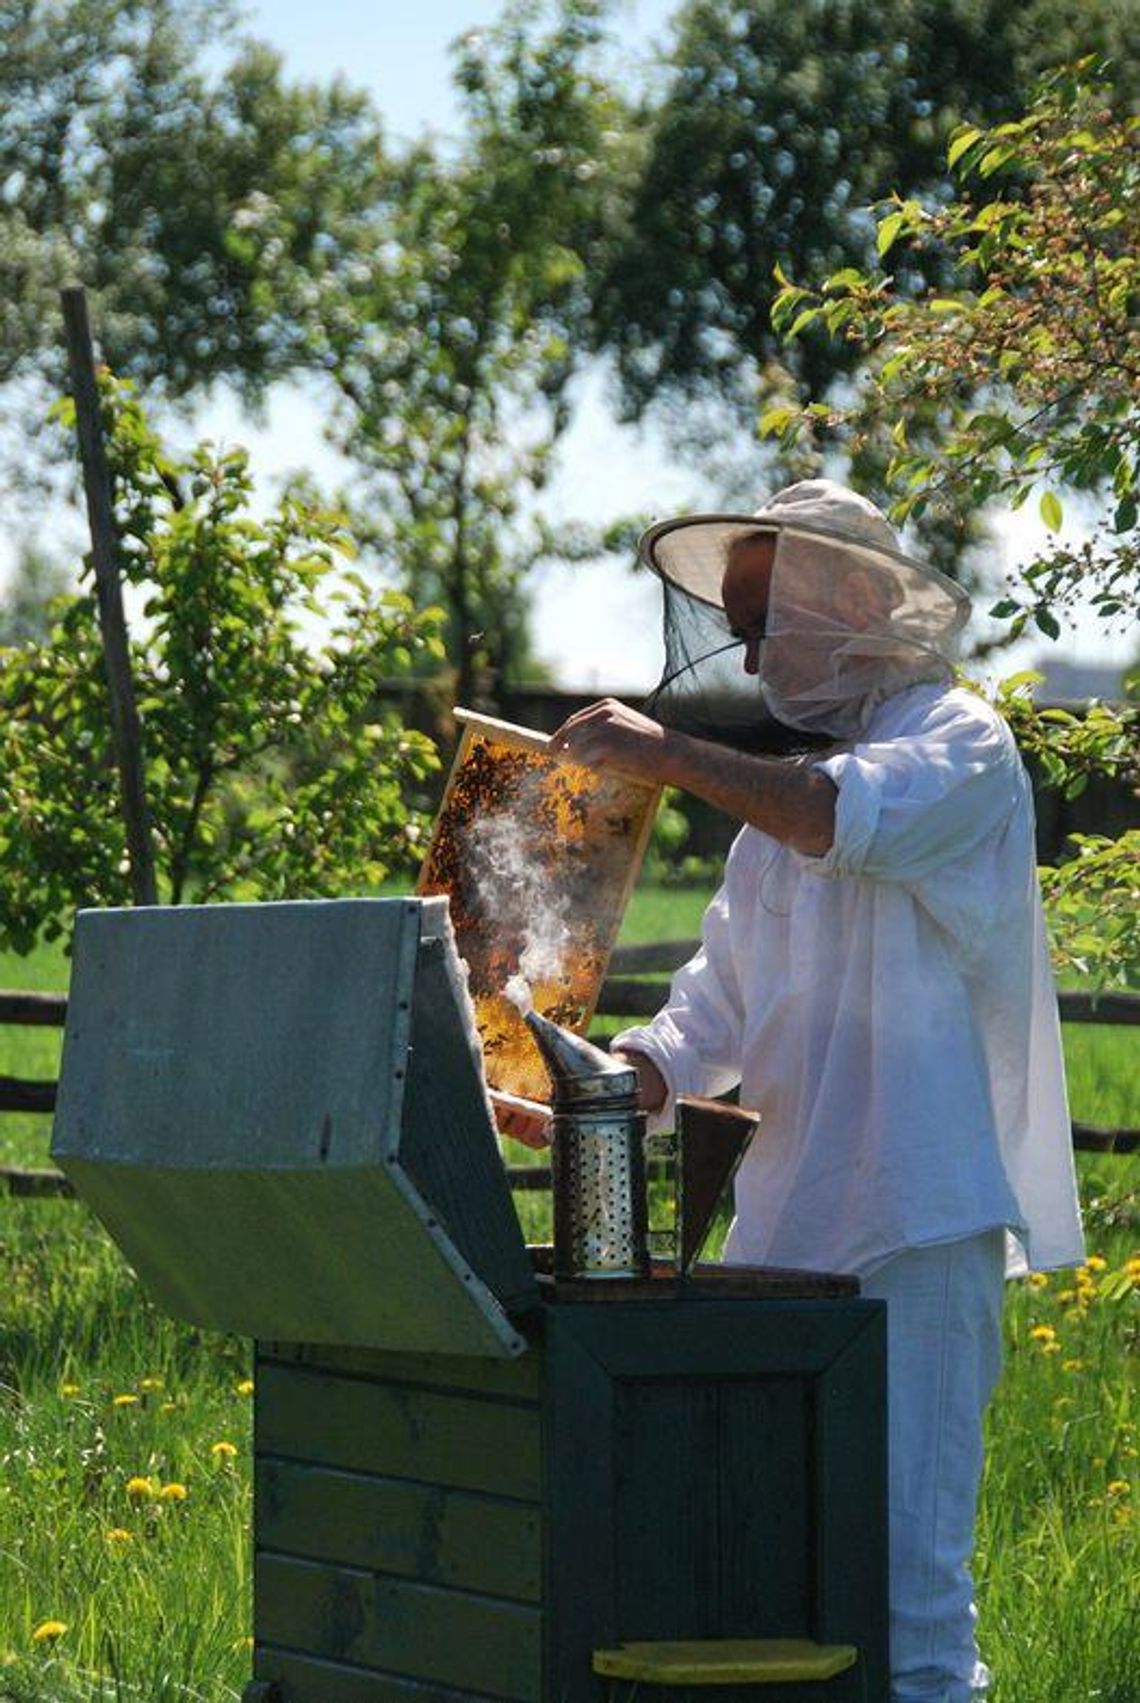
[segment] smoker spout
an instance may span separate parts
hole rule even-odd
[[[638,1085],[636,1072],[608,1055],[599,1048],[534,1011],[525,1013],[525,1020],[533,1035],[550,1077],[555,1112],[577,1106],[618,1103],[633,1106],[636,1102]]]

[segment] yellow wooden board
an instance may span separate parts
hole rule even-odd
[[[853,1666],[859,1655],[854,1645],[823,1645],[803,1639],[732,1640],[715,1640],[635,1642],[593,1652],[593,1671],[602,1676],[668,1685],[772,1684],[827,1679]]]

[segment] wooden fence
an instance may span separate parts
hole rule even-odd
[[[689,940],[617,948],[611,959],[609,975],[602,986],[596,1016],[636,1019],[652,1016],[664,1003],[670,973],[696,950],[698,942]],[[1063,1023],[1140,1026],[1140,995],[1124,993],[1089,994],[1060,993],[1059,1010]],[[64,1026],[68,1001],[62,993],[0,992],[0,1025]],[[49,1113],[54,1109],[57,1085],[54,1080],[36,1081],[0,1075],[0,1112]],[[1140,1151],[1140,1128],[1113,1129],[1074,1121],[1071,1130],[1075,1150],[1122,1154]],[[0,1167],[0,1185],[17,1195],[69,1194],[70,1186],[58,1170]],[[512,1168],[512,1180],[525,1187],[549,1186],[548,1167]]]

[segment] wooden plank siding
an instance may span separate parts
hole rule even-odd
[[[442,1703],[452,1699],[503,1699],[510,1703],[540,1703],[542,1679],[543,1518],[542,1513],[538,1352],[510,1361],[266,1343],[257,1348],[255,1417],[255,1675],[278,1686],[283,1703]]]
[[[287,1645],[328,1661],[340,1660],[385,1674],[481,1692],[509,1703],[541,1703],[541,1612],[536,1608],[391,1578],[373,1571],[312,1563],[258,1549],[253,1567],[258,1636],[272,1645]]]
[[[320,1369],[259,1362],[257,1370],[258,1409],[255,1424],[255,1444],[259,1454],[535,1501],[540,1491],[538,1405],[344,1375]]]
[[[258,1547],[309,1560],[338,1562],[436,1585],[535,1604],[541,1600],[540,1520],[537,1505],[420,1483],[264,1457],[257,1461],[255,1493],[259,1510]]]
[[[469,1689],[438,1685],[340,1662],[334,1662],[270,1644],[259,1645],[254,1659],[255,1683],[243,1695],[243,1703],[304,1703],[497,1703],[489,1694]]]

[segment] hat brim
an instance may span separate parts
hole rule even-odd
[[[813,526],[761,511],[755,514],[699,514],[667,519],[650,526],[638,541],[638,556],[662,578],[710,607],[724,609],[721,588],[729,547],[740,538],[783,531],[844,545],[863,558],[877,557],[892,566],[905,568],[940,588],[954,608],[944,630],[958,632],[969,618],[972,603],[963,588],[944,574],[908,554],[838,527]]]

